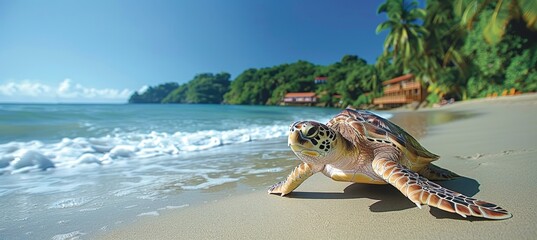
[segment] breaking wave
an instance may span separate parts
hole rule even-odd
[[[172,134],[154,131],[147,134],[141,134],[129,133],[110,135],[98,138],[64,138],[60,141],[55,143],[44,143],[40,141],[14,142],[0,145],[0,171],[13,173],[26,172],[37,169],[42,170],[53,168],[75,167],[79,165],[90,164],[107,164],[119,159],[130,159],[145,158],[169,155],[171,156],[183,153],[206,150],[221,146],[276,138],[287,136],[288,126],[273,125],[267,126],[219,131],[215,130],[207,130],[190,133],[186,132],[176,132]]]

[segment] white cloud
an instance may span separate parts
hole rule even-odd
[[[8,101],[41,102],[45,101],[66,102],[126,102],[133,91],[126,89],[117,89],[105,88],[101,89],[86,87],[80,84],[75,84],[69,79],[65,79],[56,86],[52,86],[35,81],[26,80],[18,82],[12,81],[0,85],[0,100],[4,101]]]
[[[57,89],[57,93],[58,97],[65,98],[73,98],[77,97],[77,92],[73,92],[71,88],[71,81],[70,79],[66,79],[60,83]]]
[[[37,82],[33,82],[26,80],[19,83],[12,82],[8,82],[7,84],[0,85],[0,94],[2,95],[9,96],[20,95],[22,92],[24,96],[36,97],[49,94],[53,89],[47,85]]]

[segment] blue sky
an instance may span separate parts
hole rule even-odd
[[[377,15],[376,10],[383,1],[360,1],[352,0],[324,1],[280,0],[262,1],[240,0],[201,0],[181,1],[177,0],[129,1],[100,0],[82,1],[62,0],[36,1],[0,1],[0,102],[125,102],[130,94],[146,85],[155,85],[166,82],[187,82],[200,72],[230,72],[233,78],[248,68],[260,68],[304,60],[323,65],[334,63],[346,54],[356,54],[372,64],[381,53],[386,33],[375,34],[376,25],[385,20],[385,15]]]

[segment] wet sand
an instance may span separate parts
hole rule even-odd
[[[137,223],[109,232],[100,238],[107,239],[276,239],[373,239],[388,238],[411,239],[534,239],[537,234],[537,176],[537,143],[537,94],[469,101],[417,112],[419,114],[430,114],[432,121],[442,121],[442,113],[454,113],[464,118],[427,128],[427,132],[420,142],[432,152],[442,156],[435,164],[464,176],[456,180],[439,182],[443,186],[473,197],[498,204],[513,214],[511,219],[498,221],[475,218],[463,218],[458,215],[425,206],[419,209],[394,188],[388,185],[370,185],[335,182],[320,174],[314,175],[287,197],[268,195],[265,189],[256,189],[251,192],[172,211],[168,214],[142,220]],[[411,126],[412,122],[400,124]]]

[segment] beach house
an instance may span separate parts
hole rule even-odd
[[[319,97],[314,93],[316,92],[290,92],[285,95],[281,102],[281,105],[298,105],[313,106],[317,104],[318,100]],[[319,76],[315,77],[314,82],[316,85],[321,84],[325,84],[327,81],[327,77],[325,76]]]
[[[396,107],[411,103],[416,101],[419,102],[423,101],[426,96],[426,92],[420,82],[416,80],[414,74],[407,74],[383,82],[384,89],[383,90],[383,96],[373,100],[373,103],[381,108],[387,108]]]
[[[321,76],[319,76],[315,78],[314,83],[317,84],[325,84],[327,81],[327,77]]]
[[[317,97],[315,93],[313,92],[290,92],[292,93],[287,93],[284,97],[282,103],[284,105],[303,105],[312,106],[316,104],[317,102]]]

